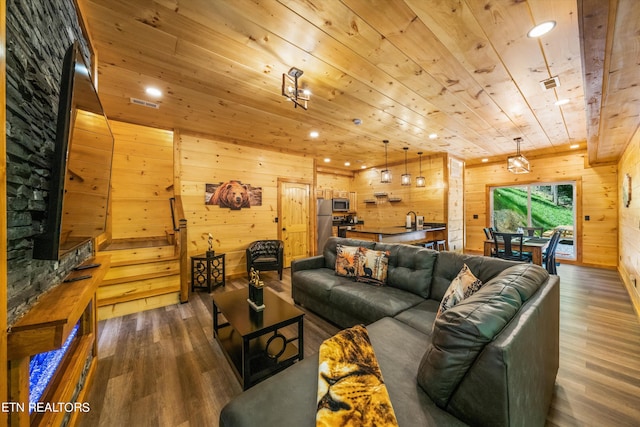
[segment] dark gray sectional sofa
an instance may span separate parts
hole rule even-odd
[[[544,424],[553,393],[559,358],[559,279],[537,265],[515,263],[488,257],[433,251],[409,245],[385,244],[340,238],[330,238],[322,255],[292,262],[292,297],[296,303],[319,314],[343,328],[365,323],[400,426],[540,426]],[[220,427],[258,426],[315,426],[318,360],[316,354],[240,394],[224,407],[220,416]],[[388,283],[384,286],[372,286],[334,275],[337,244],[389,251]],[[436,321],[436,312],[445,292],[465,263],[484,284],[479,291],[443,313]]]

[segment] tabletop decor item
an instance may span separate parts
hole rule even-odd
[[[259,271],[251,268],[250,274],[249,289],[249,297],[247,301],[249,302],[251,308],[255,311],[262,311],[265,307],[264,303],[263,294],[264,282],[260,280]]]
[[[212,257],[215,256],[215,252],[213,249],[213,237],[211,233],[208,233],[208,249],[206,253],[207,258],[208,257]]]
[[[629,174],[625,174],[623,178],[622,187],[622,193],[623,203],[624,207],[629,207],[631,202],[632,196],[631,176]]]

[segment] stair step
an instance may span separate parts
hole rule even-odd
[[[143,311],[175,304],[179,303],[179,292],[166,293],[166,294],[151,296],[139,299],[98,307],[98,320],[105,320],[110,318],[123,316]]]
[[[158,261],[176,257],[174,246],[157,246],[155,247],[133,248],[128,249],[110,250],[107,251],[101,250],[100,253],[107,253],[111,255],[111,265],[119,265],[130,264],[138,262]]]
[[[107,272],[100,286],[110,286],[116,284],[135,281],[174,275],[180,275],[180,267],[178,258],[172,258],[170,259],[156,260],[155,262],[135,263],[126,263],[120,266],[112,264],[110,268]]]
[[[153,237],[137,238],[115,239],[111,240],[106,246],[107,247],[100,248],[100,251],[111,251],[132,249],[139,248],[145,248],[157,246],[172,246],[172,243],[168,241],[168,236],[155,236]]]
[[[150,278],[137,280],[125,283],[116,284],[109,286],[98,288],[97,298],[99,307],[126,302],[171,293],[178,292],[180,289],[179,275],[173,275],[156,278]]]

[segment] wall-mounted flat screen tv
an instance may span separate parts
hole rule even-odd
[[[76,42],[69,47],[65,56],[61,81],[55,146],[50,187],[48,194],[48,208],[44,233],[35,238],[33,256],[37,259],[57,260],[63,255],[105,232],[107,224],[107,218],[114,139],[87,67]]]

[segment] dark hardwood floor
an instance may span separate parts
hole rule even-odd
[[[99,363],[86,399],[92,409],[80,417],[79,426],[217,426],[219,410],[234,396],[241,392],[241,387],[212,335],[212,307],[210,295],[205,292],[196,292],[188,304],[176,305],[99,322]],[[624,288],[615,271],[566,265],[557,267],[561,280],[560,366],[557,378],[555,395],[548,415],[547,426],[640,426],[640,325]],[[338,328],[308,311],[305,320],[305,356],[315,353],[322,341],[337,332]],[[277,280],[277,274],[267,272],[262,275],[268,286],[290,302],[290,276],[287,268],[282,281]],[[227,288],[217,288],[214,293],[247,286],[244,279],[227,280]]]

